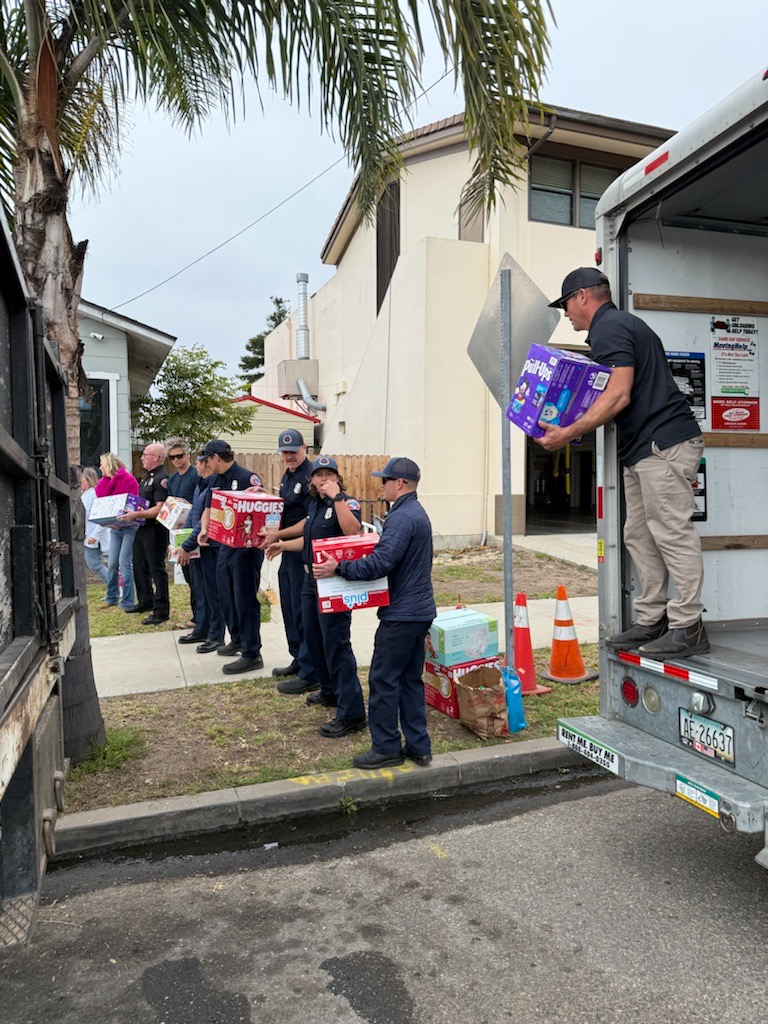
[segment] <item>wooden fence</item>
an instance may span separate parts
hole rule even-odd
[[[381,498],[381,479],[371,476],[372,470],[380,471],[389,459],[387,455],[331,455],[337,462],[339,473],[343,480],[346,493],[357,498],[363,507],[363,518],[369,522],[373,514],[381,516],[387,507]],[[241,465],[253,470],[261,477],[266,490],[277,493],[284,470],[282,456],[278,453],[235,453],[236,461]]]

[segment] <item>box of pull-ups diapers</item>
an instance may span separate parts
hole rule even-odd
[[[611,374],[610,368],[601,365],[579,353],[569,352],[537,344],[532,344],[507,412],[507,418],[531,437],[538,438],[544,436],[545,430],[538,425],[539,421],[566,427],[578,420],[605,389]]]

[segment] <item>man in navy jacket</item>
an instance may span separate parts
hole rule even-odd
[[[369,678],[370,697],[368,715],[373,748],[354,757],[353,764],[358,768],[371,769],[401,765],[406,757],[423,767],[432,762],[422,675],[425,637],[436,613],[431,577],[433,552],[431,523],[416,494],[421,470],[409,458],[395,457],[382,470],[371,475],[382,478],[383,496],[391,504],[380,541],[366,559],[337,562],[328,556],[322,565],[312,566],[316,578],[326,578],[336,574],[347,580],[373,580],[386,575],[389,579],[390,604],[379,609],[379,620]]]

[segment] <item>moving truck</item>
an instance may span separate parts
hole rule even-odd
[[[705,553],[704,617],[712,652],[681,660],[653,661],[631,651],[616,653],[600,648],[601,716],[563,719],[558,722],[558,739],[622,778],[675,795],[716,819],[727,832],[764,832],[764,847],[755,859],[768,869],[768,69],[753,78],[612,183],[597,207],[597,262],[611,281],[615,304],[641,317],[662,339],[674,377],[699,421],[707,446],[697,485],[695,519]],[[622,544],[623,501],[615,425],[609,424],[599,433],[597,494],[600,639],[626,629],[634,620],[632,602],[639,585],[636,570]]]

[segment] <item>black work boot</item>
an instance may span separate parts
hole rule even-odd
[[[639,647],[639,654],[655,659],[676,658],[683,658],[698,654],[709,653],[710,645],[703,622],[701,618],[689,626],[673,628],[655,640]]]
[[[666,612],[656,623],[646,624],[636,623],[626,630],[606,638],[604,644],[607,649],[617,651],[631,649],[636,649],[641,645],[657,639],[668,631],[669,627]]]

